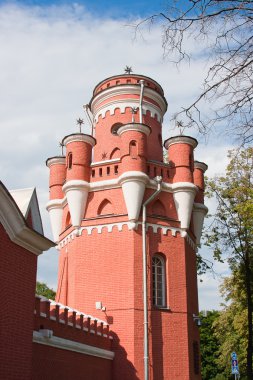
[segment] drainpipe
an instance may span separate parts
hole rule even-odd
[[[142,102],[143,102],[144,86],[144,82],[145,84],[144,80],[140,80],[141,89],[140,94],[139,110],[140,122],[142,125],[143,121]]]
[[[142,242],[143,264],[143,293],[144,315],[144,380],[149,380],[149,358],[148,335],[148,305],[147,282],[147,256],[146,221],[146,208],[149,203],[156,198],[161,191],[162,177],[156,176],[155,180],[157,184],[157,190],[143,203],[142,218]]]

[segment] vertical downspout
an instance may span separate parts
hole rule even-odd
[[[144,83],[145,83],[143,79],[141,80],[140,81],[141,89],[140,96],[139,109],[139,113],[140,119],[139,121],[142,125],[143,121],[143,114],[142,105],[143,101],[144,87]]]
[[[148,304],[147,281],[147,251],[146,244],[147,246],[146,235],[146,207],[152,200],[156,198],[161,191],[161,187],[162,177],[156,177],[155,180],[157,183],[157,190],[143,203],[142,218],[142,242],[143,264],[143,293],[144,315],[144,380],[149,380],[149,357],[148,336]]]

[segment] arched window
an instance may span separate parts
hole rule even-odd
[[[165,287],[165,262],[163,258],[159,255],[154,255],[152,259],[152,272],[153,294],[153,305],[157,307],[161,307],[161,308],[166,306]]]

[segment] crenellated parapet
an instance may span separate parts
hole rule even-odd
[[[34,330],[50,330],[53,334],[63,338],[69,338],[73,335],[75,341],[84,342],[85,338],[91,335],[102,338],[111,339],[109,329],[109,325],[107,322],[100,319],[71,308],[67,306],[41,296],[36,296],[35,299],[34,322]],[[66,330],[67,326],[71,330]]]

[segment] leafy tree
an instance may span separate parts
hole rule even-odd
[[[253,148],[249,148],[241,151],[234,150],[229,152],[230,163],[227,167],[225,176],[217,177],[209,181],[207,188],[208,195],[216,198],[217,206],[213,221],[207,233],[207,244],[213,249],[214,257],[219,260],[226,256],[235,281],[240,285],[240,289],[244,289],[245,293],[245,297],[239,300],[244,303],[247,314],[247,375],[249,380],[253,380],[252,363],[252,356],[253,352],[252,343],[253,339],[252,332],[252,320],[253,302],[252,298],[253,280],[253,180]]]
[[[202,376],[202,380],[210,380],[214,379],[217,374],[219,373],[219,369],[217,368],[216,361],[218,357],[219,347],[219,342],[214,330],[213,325],[219,316],[219,311],[207,311],[205,315],[202,311],[200,314],[201,318],[200,338],[201,360]]]
[[[242,279],[241,274],[236,272],[232,276],[225,278],[221,287],[221,292],[226,302],[224,305],[224,309],[220,312],[218,318],[215,319],[213,324],[214,334],[219,343],[218,354],[216,358],[216,363],[218,366],[219,371],[224,377],[224,379],[232,378],[231,373],[231,367],[230,365],[231,359],[230,355],[234,350],[238,356],[241,380],[246,379],[247,373],[247,348],[248,336],[246,294]]]
[[[160,22],[162,27],[164,54],[178,63],[194,56],[195,50],[191,51],[192,47],[190,41],[197,41],[204,47],[201,56],[207,60],[207,71],[202,88],[192,103],[184,106],[182,110],[175,115],[175,119],[184,118],[187,126],[195,126],[202,132],[206,133],[208,129],[220,123],[227,125],[228,129],[233,135],[237,134],[245,143],[253,140],[253,120],[252,115],[253,89],[252,84],[253,62],[253,0],[188,0],[182,1],[174,0],[167,0],[161,12],[141,21],[137,26],[137,30],[148,23]],[[209,106],[208,116],[201,111],[206,100],[208,104],[212,103],[212,110]],[[196,54],[201,54],[198,50]]]
[[[44,283],[38,282],[37,280],[36,285],[36,294],[39,295],[40,295],[53,300],[55,299],[56,293],[53,289],[51,289]]]

